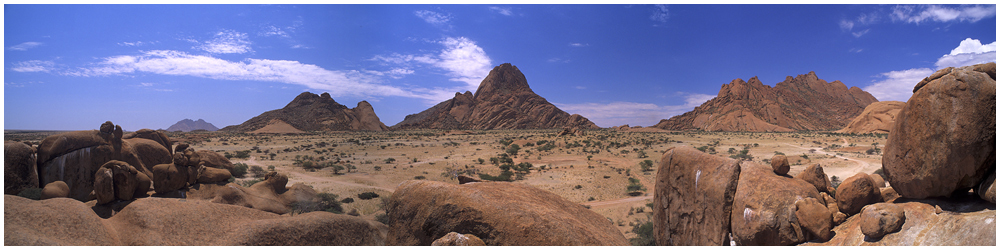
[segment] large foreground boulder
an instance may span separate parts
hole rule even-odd
[[[859,216],[861,221],[860,225],[862,233],[871,240],[877,240],[888,234],[896,232],[900,229],[905,222],[905,211],[900,207],[894,204],[888,203],[877,203],[864,207]]]
[[[112,160],[122,161],[134,167],[148,176],[151,172],[147,170],[140,156],[128,141],[122,141],[122,129],[109,121],[101,125],[101,130],[77,131],[68,132],[50,136],[42,140],[37,149],[37,157],[39,176],[39,183],[43,185],[55,181],[64,181],[70,188],[71,192],[70,197],[81,201],[89,200],[91,192],[95,186],[94,179],[98,169],[104,164]]]
[[[244,207],[210,203],[204,201],[157,198],[144,198],[133,201],[110,219],[102,219],[81,202],[69,199],[55,199],[36,201],[5,194],[4,211],[5,245],[137,245],[141,246],[218,245],[261,245],[284,246],[315,245],[385,245],[386,226],[380,223],[351,216],[322,212],[313,212],[289,217]]]
[[[69,198],[69,189],[68,185],[64,182],[60,181],[56,181],[48,184],[41,190],[41,194],[40,198],[41,200],[55,198]]]
[[[813,185],[802,180],[786,176],[776,175],[771,167],[751,162],[740,162],[741,170],[731,215],[731,224],[733,239],[738,245],[789,245],[798,244],[815,237],[802,228],[802,223],[796,215],[796,202],[805,198],[822,199],[819,193]]]
[[[836,197],[840,211],[848,215],[853,215],[859,213],[864,206],[881,201],[881,192],[875,185],[873,180],[868,174],[862,173],[858,173],[853,176],[848,178],[842,182],[838,189]]]
[[[799,200],[795,202],[796,211],[795,214],[797,219],[804,230],[817,237],[819,240],[824,241],[828,240],[833,236],[831,231],[832,225],[832,215],[827,206],[816,199],[810,197]]]
[[[577,204],[552,193],[525,184],[504,182],[477,182],[458,185],[431,181],[406,181],[399,185],[385,206],[390,220],[387,245],[430,245],[436,240],[452,232],[475,235],[489,245],[529,245],[533,246],[546,245],[628,245],[629,243],[618,229],[604,217]]]
[[[903,198],[920,198],[949,196],[957,191],[962,192],[977,186],[996,165],[996,138],[996,97],[995,62],[959,68],[948,68],[937,71],[916,85],[913,94],[899,114],[887,141],[882,162],[887,181]]]
[[[894,204],[904,210],[905,222],[898,231],[884,235],[880,240],[866,237],[862,231],[863,216],[852,216],[844,223],[834,228],[835,236],[828,242],[811,242],[803,245],[857,246],[996,246],[996,215],[995,204],[984,201],[970,195],[967,199],[959,200],[942,200],[938,199],[912,200]],[[944,208],[942,212],[935,211],[935,205]]]
[[[130,133],[123,135],[123,139],[129,139],[138,138],[147,139],[153,141],[167,149],[168,149],[168,156],[173,154],[172,146],[173,142],[164,132],[148,129],[140,129],[140,130]]]
[[[4,194],[10,194],[15,195],[26,189],[39,187],[39,178],[37,172],[35,150],[30,146],[24,143],[18,142],[5,142],[4,147],[5,151],[4,158],[5,175],[4,176]]]
[[[733,210],[733,200],[736,193],[737,181],[740,175],[740,162],[733,159],[710,155],[690,147],[674,147],[663,154],[657,174],[653,205],[653,218],[654,234],[657,245],[720,246],[729,244],[730,216]]]
[[[803,180],[811,184],[820,192],[832,193],[835,191],[828,176],[825,173],[823,167],[816,163],[814,163],[807,166],[805,170],[796,175],[795,178]]]

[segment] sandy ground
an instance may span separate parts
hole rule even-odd
[[[829,176],[837,176],[842,180],[858,172],[872,173],[881,167],[881,155],[867,155],[864,150],[885,145],[885,138],[842,136],[818,133],[673,132],[669,131],[643,132],[621,132],[610,130],[587,131],[585,136],[556,136],[561,130],[487,131],[440,131],[432,130],[381,132],[352,132],[289,134],[247,134],[201,133],[193,134],[171,133],[171,138],[180,138],[193,143],[192,148],[233,154],[237,151],[250,150],[250,158],[231,160],[265,168],[272,165],[277,171],[289,175],[289,184],[300,183],[312,186],[316,191],[337,194],[340,198],[353,197],[355,202],[343,205],[346,212],[355,209],[364,217],[371,219],[384,212],[382,201],[390,196],[398,184],[408,180],[421,179],[456,183],[455,174],[459,172],[478,177],[479,173],[499,175],[501,170],[489,161],[506,150],[501,140],[510,140],[522,148],[513,159],[515,164],[527,162],[535,166],[521,182],[555,193],[570,201],[580,203],[614,222],[627,237],[635,237],[630,231],[633,225],[649,221],[652,209],[646,205],[651,202],[655,181],[655,170],[663,153],[669,148],[679,146],[704,147],[706,151],[722,157],[730,157],[729,148],[736,152],[746,148],[756,163],[765,164],[778,152],[785,154],[793,165],[790,174],[795,175],[811,163],[820,163]],[[336,173],[330,168],[308,171],[295,163],[296,158],[312,157],[316,161],[336,161],[338,165],[353,166],[357,169]],[[638,197],[629,196],[626,190],[629,178],[637,178],[647,191]],[[645,160],[654,161],[654,171],[642,172],[639,163]],[[357,195],[364,192],[375,192],[381,197],[362,201]],[[547,151],[541,150],[540,141],[553,141],[557,146]],[[237,182],[255,179],[250,175]]]

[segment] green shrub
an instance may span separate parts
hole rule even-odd
[[[646,172],[654,170],[652,169],[654,162],[651,160],[645,160],[639,163],[642,171]]]
[[[262,167],[255,165],[254,166],[250,166],[249,171],[253,176],[254,177],[263,177],[266,173]]]
[[[342,203],[346,204],[353,203],[354,201],[354,199],[350,197],[347,197],[340,201]]]
[[[648,221],[644,223],[638,223],[634,225],[631,231],[637,235],[637,237],[629,239],[631,245],[636,246],[655,246],[655,239],[653,233],[653,221]]]
[[[234,166],[232,173],[231,173],[233,177],[239,178],[243,178],[245,177],[247,173],[249,168],[247,164],[243,163],[235,163]]]
[[[375,216],[375,220],[383,224],[387,225],[391,225],[391,222],[388,215],[384,213],[383,213]]]
[[[18,193],[17,196],[18,196],[34,200],[40,200],[41,198],[41,193],[42,189],[40,188],[27,188]]]
[[[377,193],[373,192],[366,192],[356,195],[359,196],[357,197],[363,200],[367,200],[375,198],[378,198],[379,196]]]
[[[638,179],[632,178],[630,176],[629,180],[629,184],[627,187],[628,194],[632,196],[637,196],[642,194],[646,189],[640,182]]]
[[[508,182],[513,181],[512,176],[514,176],[514,173],[510,171],[504,171],[498,176],[494,176],[487,174],[479,174],[479,177],[484,180],[493,181],[506,181]]]
[[[426,179],[426,177],[421,175],[422,176],[415,176],[414,179],[417,180],[422,180]]]

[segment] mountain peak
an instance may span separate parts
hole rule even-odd
[[[484,80],[482,81],[475,94],[475,99],[488,98],[492,98],[496,96],[504,96],[526,92],[532,92],[523,73],[515,66],[509,63],[505,63],[493,68]]]
[[[249,132],[258,130],[268,125],[273,120],[281,120],[293,128],[305,131],[356,131],[360,130],[371,131],[384,131],[389,129],[378,119],[371,104],[366,101],[360,101],[355,109],[350,109],[336,102],[329,93],[324,92],[320,95],[308,92],[302,92],[283,108],[265,112],[239,125],[235,125],[224,128],[225,131]]]
[[[170,131],[176,131],[189,132],[195,130],[200,130],[215,131],[219,129],[212,124],[207,122],[202,119],[199,119],[196,121],[189,119],[184,119],[172,125],[165,130]]]

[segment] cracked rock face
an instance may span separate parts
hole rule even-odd
[[[966,191],[978,186],[995,166],[996,101],[995,62],[959,68],[948,68],[940,70],[918,83],[912,96],[900,112],[887,141],[882,162],[886,179],[901,197],[911,198],[946,197],[957,191]]]

